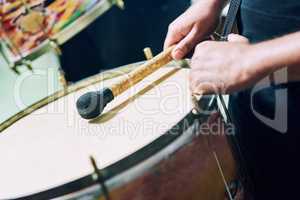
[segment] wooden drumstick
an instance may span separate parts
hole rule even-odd
[[[171,47],[167,49],[152,59],[147,61],[143,64],[128,74],[123,78],[119,81],[111,86],[112,87],[105,88],[99,91],[91,92],[85,94],[78,99],[76,104],[78,112],[81,116],[86,119],[92,119],[98,117],[102,112],[107,104],[113,100],[116,97],[131,87],[138,83],[151,74],[163,66],[169,63],[172,59],[171,53],[175,46],[171,46]]]

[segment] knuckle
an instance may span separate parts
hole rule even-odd
[[[169,24],[168,29],[169,32],[174,32],[176,30],[176,26],[175,22],[171,22],[173,23]]]
[[[205,52],[207,49],[208,51],[211,46],[212,42],[210,41],[204,41],[200,43],[196,46],[196,48],[195,49],[197,53]]]
[[[204,46],[203,42],[201,43],[199,43],[196,47],[195,49],[197,52],[201,52],[201,50]]]
[[[211,43],[211,41],[204,41],[199,44],[203,46],[201,47],[208,47]]]

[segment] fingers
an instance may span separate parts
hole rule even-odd
[[[193,94],[199,95],[203,95],[216,94],[220,93],[220,92],[216,85],[213,84],[209,82],[204,82],[200,84],[199,84],[194,87],[191,87],[190,90],[191,90]]]
[[[169,25],[168,31],[164,44],[164,49],[165,49],[177,43],[181,40],[189,33],[192,28],[192,26],[188,26],[184,25],[184,20],[182,23],[182,20],[178,19]]]
[[[249,41],[246,37],[236,34],[229,34],[228,37],[228,41],[231,42],[238,42],[245,43],[249,43]]]
[[[221,83],[220,80],[217,80],[214,74],[207,72],[196,70],[192,70],[190,73],[189,81],[190,85],[190,91],[194,94],[200,95],[213,94],[224,93],[224,84]]]
[[[190,32],[178,43],[173,52],[172,55],[175,60],[179,60],[184,58],[184,56],[188,54],[200,41],[199,32],[197,27],[195,25]]]

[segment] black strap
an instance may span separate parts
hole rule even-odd
[[[226,19],[225,20],[222,35],[223,37],[227,37],[232,31],[237,15],[238,12],[241,4],[241,0],[230,0],[230,4]]]
[[[233,151],[234,157],[238,165],[239,170],[238,168],[239,177],[241,180],[245,190],[247,197],[245,198],[251,199],[251,194],[253,191],[253,185],[251,180],[249,176],[248,169],[238,141],[235,135],[231,135],[227,137],[229,141],[231,147]],[[230,0],[230,4],[226,19],[225,20],[223,29],[222,33],[221,37],[222,36],[221,40],[226,41],[228,36],[232,31],[241,3],[241,0]],[[229,123],[233,123],[229,113],[228,111],[227,117],[229,118]],[[226,110],[226,106],[224,109]]]

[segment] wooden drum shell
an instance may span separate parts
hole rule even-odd
[[[236,170],[233,158],[226,140],[226,136],[222,135],[218,136],[202,135],[197,129],[190,128],[172,144],[161,152],[174,150],[174,152],[169,154],[167,153],[163,156],[161,161],[150,167],[150,169],[141,176],[122,187],[120,187],[110,191],[110,195],[111,199],[117,199],[124,200],[135,199],[133,200],[141,199],[145,200],[156,199],[162,200],[165,199],[176,199],[174,200],[188,199],[192,200],[203,199],[215,200],[220,199],[225,199],[226,194],[223,181],[216,162],[212,153],[212,148],[208,143],[208,139],[217,147],[216,150],[220,159],[227,181],[229,182],[234,180],[236,176]],[[153,160],[155,156],[146,161],[140,165],[145,165]],[[174,147],[182,142],[188,142],[183,146]],[[190,136],[193,135],[191,140]]]

